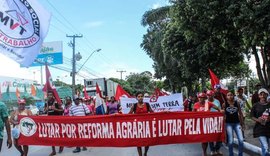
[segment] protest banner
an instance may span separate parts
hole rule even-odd
[[[19,128],[21,133],[19,139],[19,144],[24,145],[35,145],[58,146],[81,146],[104,147],[120,147],[143,146],[148,146],[165,144],[188,143],[203,142],[224,141],[224,118],[222,113],[214,112],[206,112],[202,113],[198,112],[158,112],[160,113],[138,114],[124,114],[110,115],[88,116],[81,117],[77,116],[73,117],[65,116],[19,116],[20,123]]]
[[[176,94],[172,94],[167,96],[159,96],[155,99],[148,97],[149,98],[144,98],[144,102],[145,102],[149,103],[151,107],[154,112],[171,111],[184,111],[183,100],[181,92]],[[120,99],[120,103],[122,108],[122,112],[125,114],[127,114],[134,103],[137,103],[137,99],[135,98],[127,98],[121,97]]]

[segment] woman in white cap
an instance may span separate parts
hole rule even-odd
[[[32,115],[32,112],[30,110],[26,109],[25,110],[26,101],[23,99],[19,99],[18,102],[18,109],[11,113],[10,121],[13,125],[12,134],[14,145],[16,148],[21,154],[21,156],[27,156],[28,152],[28,145],[24,145],[22,146],[18,145],[18,140],[20,132],[19,131],[18,127],[19,123],[18,119],[18,115],[28,116]]]
[[[258,92],[259,98],[259,102],[255,103],[252,108],[251,110],[251,114],[252,120],[256,121],[255,122],[255,125],[253,129],[253,134],[254,138],[257,138],[258,136],[261,145],[262,155],[263,156],[264,156],[268,155],[269,145],[270,132],[270,128],[269,115],[270,105],[266,100],[268,95],[269,95],[268,91],[264,88],[261,88]]]

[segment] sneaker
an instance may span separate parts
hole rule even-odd
[[[216,155],[217,153],[215,151],[211,151],[210,154],[212,156]]]
[[[73,150],[73,153],[78,153],[82,150],[75,148],[77,149]]]

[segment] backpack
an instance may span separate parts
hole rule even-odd
[[[133,106],[133,112],[136,113],[137,104],[136,102]],[[150,104],[149,103],[145,103],[147,107],[147,112],[151,111],[150,110]]]

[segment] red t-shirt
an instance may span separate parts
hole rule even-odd
[[[148,113],[147,106],[147,105],[148,104],[144,103],[142,108],[141,109],[137,103],[136,110],[135,114],[136,113],[137,114],[141,114]]]
[[[203,106],[200,102],[196,102],[194,105],[193,109],[197,111],[198,112],[207,112],[205,111],[209,112],[210,110],[214,105],[212,102],[205,102]],[[208,104],[208,109],[207,107]]]

